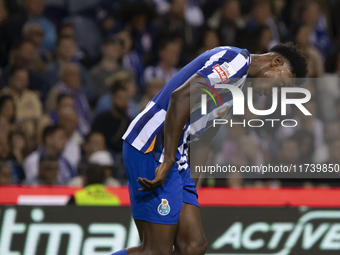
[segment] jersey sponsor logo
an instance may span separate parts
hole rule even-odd
[[[227,76],[230,77],[236,74],[236,72],[233,67],[226,62],[224,62],[221,66],[222,70],[226,72]]]
[[[229,80],[227,73],[222,68],[219,64],[215,64],[217,65],[213,66],[213,68],[215,71],[219,76],[222,82],[223,83],[227,83]]]
[[[163,216],[164,216],[168,215],[170,211],[170,207],[169,203],[167,199],[162,199],[162,201],[160,205],[158,207],[158,213]]]

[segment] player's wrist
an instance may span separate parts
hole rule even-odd
[[[163,164],[171,166],[175,163],[175,159],[164,159]]]

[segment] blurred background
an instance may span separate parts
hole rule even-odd
[[[285,119],[296,119],[300,124],[294,128],[283,128],[277,125],[273,128],[222,127],[214,141],[207,164],[242,166],[309,164],[340,164],[340,0],[118,0],[0,0],[0,255],[75,254],[98,255],[108,254],[126,247],[139,244],[138,235],[130,214],[127,181],[122,159],[122,137],[131,121],[179,70],[201,53],[217,46],[234,46],[248,49],[250,53],[262,54],[278,43],[294,43],[307,58],[309,79],[303,86],[311,92],[312,98],[305,106],[313,115],[304,117],[298,109],[290,108]],[[220,178],[206,176],[200,180],[198,192],[203,224],[209,244],[209,254],[299,254],[339,254],[340,188],[338,174],[328,179],[302,178],[250,179],[236,173]],[[255,109],[270,109],[271,98],[254,96]],[[96,207],[46,206],[67,204],[90,205],[123,205],[118,207]],[[259,119],[247,110],[244,119]],[[271,118],[281,118],[277,111]]]
[[[121,138],[131,121],[178,70],[204,51],[220,45],[246,48],[252,53],[265,53],[273,46],[279,43],[293,42],[308,58],[308,77],[330,79],[326,86],[310,82],[304,85],[312,92],[312,99],[307,106],[313,113],[313,117],[298,116],[298,112],[292,110],[289,115],[301,119],[298,128],[283,130],[277,127],[265,132],[246,128],[222,128],[218,136],[219,144],[212,149],[211,162],[228,163],[239,165],[258,165],[262,163],[282,164],[301,163],[340,163],[340,84],[338,79],[340,74],[340,0],[296,0],[148,0],[142,1],[92,0],[0,0],[0,184],[51,185],[81,186],[85,168],[91,163],[105,168],[105,186],[127,185],[127,181],[121,156],[122,146]],[[228,176],[222,180],[206,179],[199,183],[204,186],[225,186],[240,187],[245,186],[268,187],[293,186],[339,186],[338,180],[271,180],[242,180],[242,176]],[[268,109],[271,99],[255,98],[257,109]],[[47,160],[40,160],[46,155],[51,157]],[[249,112],[246,118],[253,118]]]

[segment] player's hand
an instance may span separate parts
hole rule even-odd
[[[151,191],[156,189],[162,186],[173,164],[174,163],[168,163],[164,162],[160,164],[155,171],[155,176],[154,180],[147,180],[149,179],[139,177],[137,181],[139,184],[143,186],[143,188],[140,188],[139,191]]]

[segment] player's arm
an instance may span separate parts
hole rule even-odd
[[[159,165],[155,172],[155,180],[148,180],[145,178],[138,178],[138,183],[145,187],[140,189],[140,191],[150,191],[162,186],[169,172],[175,161],[176,154],[180,137],[187,122],[190,116],[190,110],[193,104],[201,97],[202,91],[196,87],[202,87],[201,84],[194,82],[194,79],[203,79],[201,75],[195,74],[181,86],[172,93],[164,124],[164,158],[163,163]]]

